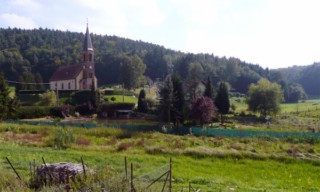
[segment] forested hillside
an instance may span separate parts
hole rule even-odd
[[[296,66],[275,70],[279,72],[280,72],[282,76],[290,82],[294,83],[298,83],[302,85],[308,95],[320,95],[320,63],[314,63],[314,64],[306,66]]]
[[[262,77],[269,77],[269,70],[261,68],[260,66],[246,63],[236,58],[217,57],[212,54],[191,54],[167,49],[162,46],[157,45],[140,41],[136,41],[115,36],[99,35],[92,35],[93,44],[95,51],[96,74],[99,81],[99,86],[115,83],[121,83],[119,77],[119,70],[121,63],[121,58],[125,55],[138,55],[146,65],[145,76],[153,80],[159,79],[163,80],[168,73],[178,72],[183,79],[188,78],[188,72],[190,64],[199,66],[204,81],[209,76],[214,84],[222,80],[229,82],[235,90],[243,93],[247,92],[249,84],[257,82]],[[8,80],[28,82],[48,82],[52,74],[59,66],[80,63],[81,61],[82,42],[84,37],[83,33],[68,32],[46,29],[25,30],[8,28],[10,29],[0,29],[0,71],[3,72]],[[33,89],[42,87],[27,86],[23,86],[22,89]]]

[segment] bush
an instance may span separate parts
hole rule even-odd
[[[47,92],[40,94],[39,93],[40,101],[40,105],[45,106],[53,106],[57,104],[57,97],[54,91],[47,91]]]
[[[90,102],[86,103],[85,103],[81,105],[77,105],[75,108],[75,111],[80,113],[82,115],[92,115],[95,111],[95,110]]]
[[[65,118],[65,117],[71,115],[69,114],[74,114],[75,110],[75,107],[68,105],[62,105],[64,106],[56,107],[52,107],[50,111],[50,115],[54,117]]]
[[[123,142],[125,143],[121,143],[118,147],[117,150],[119,151],[123,151],[128,149],[128,148],[132,146],[132,144],[128,142]]]
[[[72,142],[73,144],[75,140],[73,133],[70,130],[62,128],[60,128],[55,134],[53,139],[53,143],[52,145],[58,149],[65,149],[71,146]]]
[[[88,139],[81,137],[77,137],[76,144],[81,145],[85,145],[86,146],[90,145],[91,141]]]
[[[72,94],[71,99],[71,103],[74,105],[81,105],[85,103],[91,102],[94,105],[99,102],[100,98],[100,93],[97,91],[96,91],[94,96],[92,95],[92,91],[90,90],[85,90],[83,91],[79,91]]]
[[[48,107],[30,106],[26,106],[24,107],[20,107],[18,114],[18,118],[21,119],[42,118],[40,117],[50,116],[50,114],[52,107]]]

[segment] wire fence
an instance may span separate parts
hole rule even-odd
[[[101,123],[65,122],[59,122],[37,121],[15,120],[11,120],[7,123],[21,124],[38,125],[49,125],[65,127],[67,126],[74,127],[80,127],[89,129],[93,128],[102,127],[109,127],[116,128],[129,131],[140,131],[145,132],[156,131],[171,134],[175,134],[182,135],[191,134],[197,136],[212,136],[235,137],[261,137],[284,138],[292,137],[297,138],[311,138],[320,139],[320,133],[318,132],[315,133],[311,132],[287,132],[265,131],[246,130],[226,129],[215,128],[187,127],[179,127],[159,125],[137,125],[123,124]]]

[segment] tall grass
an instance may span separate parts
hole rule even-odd
[[[133,162],[135,178],[150,172],[169,162],[169,157],[173,157],[173,168],[174,192],[187,187],[190,180],[194,187],[199,188],[203,191],[228,191],[232,188],[241,191],[311,191],[320,188],[319,179],[320,164],[318,160],[320,156],[320,142],[307,139],[306,141],[295,138],[278,139],[269,137],[245,138],[203,137],[170,135],[159,133],[139,133],[123,131],[119,129],[101,127],[92,129],[46,126],[0,124],[0,157],[8,157],[25,182],[29,177],[29,162],[35,159],[37,165],[43,164],[40,157],[44,157],[47,163],[60,162],[71,162],[80,163],[80,157],[83,157],[85,164],[91,169],[96,171],[108,168],[112,174],[118,173],[124,175],[124,156],[128,156],[128,162]],[[5,161],[0,162],[0,178],[15,178],[13,171]],[[63,136],[68,137],[71,133],[74,140],[59,149],[52,144],[53,138]],[[2,191],[10,191],[12,186],[20,191],[17,179],[4,180],[0,183]],[[42,138],[37,144],[29,145],[25,140],[17,140],[27,135],[35,135]],[[78,183],[74,184],[77,190],[85,186],[91,186],[94,180],[90,180],[84,184]],[[58,143],[65,141],[61,139]]]

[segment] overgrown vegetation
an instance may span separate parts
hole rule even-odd
[[[128,157],[129,162],[133,162],[136,177],[152,171],[168,162],[169,157],[173,157],[173,190],[181,190],[182,186],[187,189],[189,180],[193,186],[199,188],[203,191],[216,190],[228,190],[233,187],[243,191],[258,190],[266,190],[279,191],[283,190],[298,191],[304,190],[311,191],[320,188],[318,181],[320,146],[319,140],[306,139],[302,140],[295,138],[279,139],[267,137],[245,138],[203,137],[169,135],[160,133],[144,133],[123,131],[118,129],[105,127],[90,129],[47,126],[48,127],[14,124],[7,124],[1,123],[0,128],[1,147],[0,152],[1,157],[9,157],[13,164],[24,180],[29,179],[29,162],[35,159],[37,164],[42,164],[41,157],[45,157],[47,163],[62,162],[68,161],[73,162],[80,162],[81,155],[86,165],[91,169],[97,171],[97,175],[80,184],[74,184],[77,189],[82,186],[92,187],[98,190],[102,188],[91,185],[97,182],[105,182],[106,190],[110,178],[118,178],[117,175],[124,175],[124,156]],[[28,191],[27,185],[20,185],[14,176],[14,172],[3,160],[0,166],[1,190],[12,191]],[[58,147],[52,145],[53,140],[62,147]],[[107,174],[102,170],[108,170]]]

